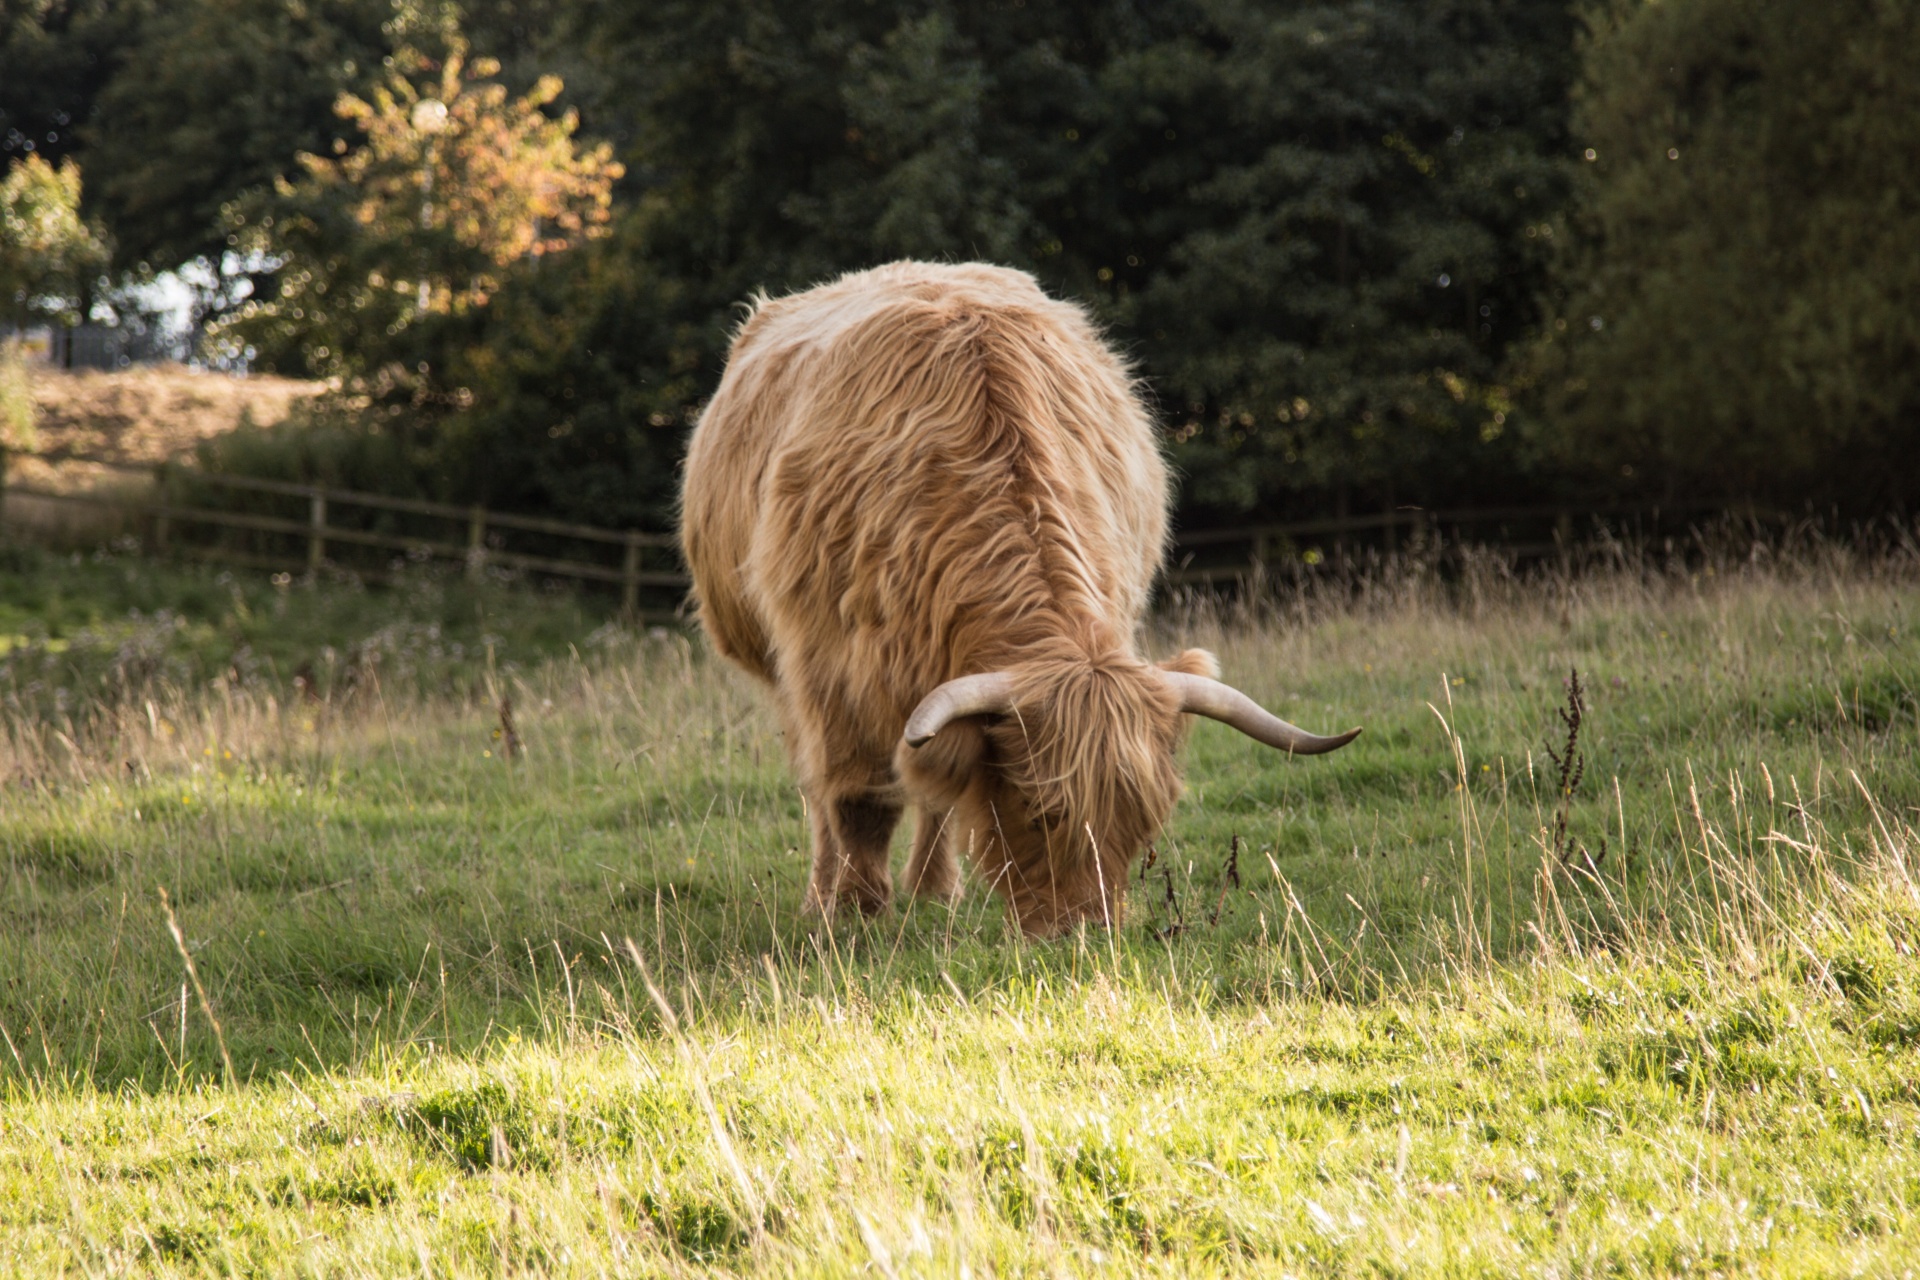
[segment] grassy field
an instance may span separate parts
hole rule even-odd
[[[1342,594],[1242,616],[1186,608],[1157,623],[1153,647],[1214,646],[1232,680],[1308,728],[1368,727],[1359,743],[1330,758],[1292,761],[1202,724],[1187,753],[1190,788],[1118,931],[1025,944],[977,886],[957,908],[905,906],[870,923],[800,918],[805,819],[763,698],[679,633],[626,634],[524,595],[377,594],[229,582],[202,598],[193,664],[116,679],[77,665],[57,716],[34,710],[55,677],[15,664],[0,769],[0,1273],[323,1274],[1182,1274],[1898,1274],[1920,1256],[1920,847],[1920,569],[1909,558],[1863,564],[1829,547],[1782,564],[1728,557],[1686,573],[1628,569],[1524,586],[1483,565],[1444,590],[1411,568]],[[402,679],[394,659],[295,687],[290,671],[318,631],[339,654],[380,629],[454,608],[495,645],[418,645]],[[1568,676],[1580,676],[1579,786],[1562,804]],[[246,670],[218,658],[237,642],[284,648]],[[230,605],[287,620],[251,640]],[[106,565],[95,594],[126,588],[125,565]],[[54,663],[51,629],[19,652]],[[72,584],[66,617],[93,616]]]
[[[446,565],[414,564],[391,589],[370,589],[342,574],[314,589],[291,578],[206,565],[154,563],[131,550],[60,553],[0,545],[0,710],[15,727],[39,721],[73,739],[101,712],[242,692],[252,697],[308,693],[337,709],[376,688],[465,699],[483,695],[488,681],[571,651],[592,653],[618,635],[611,598],[542,592],[501,582],[471,584]]]

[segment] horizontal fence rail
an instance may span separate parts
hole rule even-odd
[[[481,505],[469,506],[196,470],[175,463],[139,464],[73,451],[23,455],[48,464],[81,463],[151,479],[153,497],[111,492],[67,492],[11,481],[11,457],[0,454],[0,502],[8,496],[121,512],[149,519],[148,549],[269,568],[314,573],[329,565],[329,546],[358,546],[463,562],[470,577],[480,577],[491,564],[550,576],[620,585],[626,609],[636,611],[641,587],[686,589],[689,578],[678,566],[677,539],[667,534],[611,529],[572,522],[493,511]],[[195,505],[178,499],[178,490],[192,484],[306,500],[306,517],[301,519]],[[181,525],[199,525],[279,535],[305,543],[303,556],[262,555],[224,546],[186,544],[175,535]],[[360,528],[340,521],[343,508],[400,513],[453,523],[463,529],[465,538],[424,537]],[[612,564],[580,556],[512,551],[497,544],[502,530],[622,549],[621,563]],[[670,555],[675,568],[646,567],[642,559],[648,551]]]
[[[1487,547],[1522,561],[1570,553],[1576,547],[1582,526],[1606,525],[1611,532],[1673,530],[1689,518],[1722,510],[1704,505],[1687,507],[1534,505],[1486,508],[1428,509],[1405,507],[1382,512],[1178,533],[1172,558],[1163,576],[1173,586],[1212,586],[1266,580],[1283,562],[1299,567],[1342,569],[1349,557],[1370,548],[1392,552],[1420,542],[1432,551],[1458,553],[1465,547]]]
[[[149,520],[148,548],[266,568],[313,573],[330,566],[329,546],[353,546],[463,562],[470,577],[479,577],[490,564],[542,575],[620,586],[626,610],[637,611],[641,588],[683,591],[690,585],[673,535],[602,527],[447,503],[204,471],[174,463],[138,464],[72,451],[20,454],[48,464],[81,463],[151,478],[153,497],[107,492],[68,492],[9,482],[10,456],[0,450],[0,503],[8,494],[129,513]],[[1267,581],[1279,566],[1343,568],[1348,556],[1370,548],[1395,551],[1404,533],[1409,545],[1489,546],[1523,561],[1570,551],[1580,522],[1672,528],[1686,519],[1718,508],[1513,506],[1452,510],[1396,509],[1365,514],[1193,531],[1179,535],[1162,579],[1172,587],[1211,587]],[[182,487],[195,485],[306,500],[305,519],[193,505],[177,498]],[[190,524],[268,534],[304,543],[304,555],[264,555],[226,546],[187,543],[175,537],[176,526]],[[337,516],[344,507],[395,513],[454,523],[465,531],[462,538],[415,536],[342,524]],[[618,565],[586,556],[509,551],[499,541],[504,531],[621,549]],[[667,569],[643,563],[648,552],[673,563]]]

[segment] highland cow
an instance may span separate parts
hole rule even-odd
[[[773,688],[812,827],[813,860],[807,908],[880,910],[890,899],[889,839],[907,802],[917,810],[905,885],[914,894],[949,900],[959,892],[958,854],[965,853],[1029,935],[1053,935],[1083,920],[1117,923],[1129,865],[1166,822],[1182,786],[1175,759],[1188,713],[1215,717],[1278,749],[1307,755],[1340,747],[1358,732],[1322,738],[1290,726],[1221,682],[1212,655],[1192,649],[1156,665],[1139,656],[1135,640],[1168,534],[1169,479],[1150,422],[1125,369],[1078,307],[1047,297],[1028,274],[1000,267],[899,262],[784,298],[758,299],[734,341],[724,375],[692,438],[685,476],[682,535],[704,629],[718,651]]]

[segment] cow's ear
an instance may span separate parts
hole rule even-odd
[[[1191,648],[1160,662],[1158,666],[1169,672],[1206,677],[1210,679],[1218,679],[1220,675],[1220,665],[1212,653],[1203,649]]]

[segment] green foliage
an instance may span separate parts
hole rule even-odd
[[[1920,498],[1920,259],[1920,180],[1911,159],[1920,147],[1920,14],[1910,5],[1870,0],[1808,6],[1786,0],[1625,0],[1597,8],[1591,18],[1576,120],[1577,145],[1588,148],[1576,240],[1558,270],[1564,299],[1539,354],[1546,444],[1556,457],[1659,496],[1834,502],[1855,510],[1876,511]]]
[[[678,487],[679,461],[711,348],[712,334],[675,312],[688,289],[654,274],[630,245],[636,228],[628,223],[609,240],[506,269],[506,285],[482,311],[408,329],[419,345],[408,352],[428,358],[427,372],[390,366],[351,394],[321,398],[270,428],[244,427],[197,447],[203,466],[232,473],[461,502],[481,501],[496,509],[541,512],[611,527],[650,527],[669,522]],[[246,496],[208,488],[197,499],[218,506],[249,506]],[[389,338],[389,355],[402,349]]]
[[[432,493],[432,475],[424,469],[425,458],[403,426],[412,421],[393,406],[360,406],[343,397],[318,397],[292,406],[284,421],[264,427],[245,421],[231,431],[199,443],[194,450],[202,469],[363,492]],[[247,495],[210,486],[194,486],[191,475],[180,477],[197,504],[249,508],[254,500]]]
[[[38,440],[35,424],[35,409],[21,345],[16,341],[0,340],[0,450],[11,449],[31,450],[37,446]]]
[[[392,0],[187,0],[159,8],[142,27],[122,69],[100,93],[87,137],[90,168],[99,176],[93,198],[116,235],[120,263],[164,268],[201,257],[218,267],[230,244],[221,209],[240,194],[293,172],[299,152],[325,153],[341,130],[332,108],[340,92],[361,89],[379,75],[398,27],[404,39],[424,20]]]
[[[137,56],[144,23],[157,7],[155,0],[25,0],[0,7],[0,161],[9,163],[34,153],[54,163],[80,150],[99,94],[126,63]]]
[[[1524,235],[1558,205],[1571,25],[1563,6],[1478,3],[1253,7],[1213,0],[1141,10],[1129,5],[904,8],[822,0],[801,6],[734,0],[725,4],[668,4],[607,15],[608,86],[588,114],[600,126],[631,134],[651,270],[683,285],[705,353],[698,392],[712,384],[729,307],[756,288],[797,289],[834,272],[900,256],[989,258],[1036,271],[1051,288],[1087,300],[1136,359],[1174,424],[1194,507],[1238,514],[1284,492],[1352,486],[1414,500],[1507,476],[1500,355],[1530,324],[1543,241]]]
[[[1238,0],[1009,6],[748,0],[632,6],[545,0],[466,18],[478,53],[544,51],[573,75],[584,130],[617,141],[629,169],[619,234],[576,261],[454,263],[443,227],[406,228],[412,148],[341,127],[325,109],[343,93],[383,118],[372,92],[409,39],[437,59],[458,40],[449,12],[426,4],[339,0],[290,9],[276,0],[187,0],[148,22],[141,44],[154,72],[117,77],[102,100],[94,146],[104,200],[129,259],[232,254],[223,269],[258,272],[241,327],[268,365],[359,376],[379,410],[401,406],[400,433],[450,496],[520,502],[606,522],[670,521],[670,475],[686,428],[715,382],[740,301],[895,257],[984,258],[1035,270],[1052,290],[1087,301],[1138,363],[1172,428],[1193,514],[1239,515],[1286,496],[1361,502],[1458,500],[1513,481],[1502,353],[1530,325],[1544,238],[1526,236],[1559,201],[1572,19],[1559,0],[1248,5]],[[438,190],[482,209],[498,192],[474,173],[445,172]],[[445,310],[418,305],[422,273],[446,280]],[[365,189],[390,187],[371,218]]]
[[[630,219],[607,240],[517,270],[476,329],[474,341],[450,358],[450,395],[464,406],[444,417],[423,443],[424,468],[451,498],[477,495],[502,508],[551,511],[573,519],[616,527],[668,527],[677,501],[680,458],[699,404],[715,378],[724,335],[719,316],[703,313],[712,292],[701,284],[660,272],[644,252],[649,230],[641,219]]]
[[[1138,363],[1172,423],[1192,513],[1242,514],[1285,494],[1352,492],[1353,502],[1457,500],[1514,481],[1500,359],[1530,321],[1545,238],[1525,235],[1558,201],[1570,23],[1562,7],[1460,3],[1258,10],[1213,0],[1144,14],[1104,5],[997,10],[741,1],[607,13],[596,23],[585,120],[627,143],[632,199],[616,235],[591,249],[509,271],[485,308],[387,340],[379,323],[349,347],[397,354],[369,391],[408,420],[369,419],[366,430],[402,433],[443,494],[615,523],[667,524],[683,435],[717,377],[740,300],[897,256],[995,259],[1036,271],[1051,288],[1087,301]],[[328,242],[354,244],[347,221]]]
[[[89,191],[128,263],[208,259],[264,364],[349,377],[369,457],[391,436],[406,458],[386,486],[618,523],[667,524],[681,439],[715,382],[741,301],[898,256],[989,259],[1033,270],[1056,293],[1086,301],[1134,360],[1170,431],[1187,521],[1555,495],[1829,501],[1882,510],[1920,494],[1914,180],[1916,18],[1889,0],[1811,7],[1788,0],[1322,0],[967,5],[857,0],[521,0],[460,14],[442,0],[40,0],[0,24],[0,111],[20,118],[10,70],[86,132]],[[593,138],[609,141],[626,167],[606,240],[539,258],[513,249],[545,222],[507,167],[457,164],[396,114],[465,41],[501,61],[497,139],[571,151],[539,172],[580,177]]]
[[[1222,513],[1250,512],[1280,493],[1354,489],[1373,507],[1394,499],[1430,503],[1497,491],[1515,480],[1505,434],[1504,351],[1532,325],[1542,252],[1526,234],[1563,200],[1561,99],[1568,65],[1568,15],[1553,5],[1456,4],[1214,9],[1215,32],[1160,46],[1115,78],[1152,87],[1125,106],[1147,126],[1116,147],[1115,167],[1136,166],[1133,188],[1111,192],[1112,205],[1136,222],[1134,241],[1177,211],[1179,225],[1133,293],[1114,298],[1110,311],[1154,378],[1189,480],[1188,503]],[[1117,267],[1125,242],[1099,255]],[[1152,123],[1172,126],[1155,140]]]
[[[576,149],[574,114],[550,120],[542,111],[563,88],[557,77],[544,77],[525,95],[510,100],[493,58],[469,59],[456,36],[450,53],[439,61],[404,47],[390,59],[393,70],[365,99],[344,93],[334,108],[356,138],[335,140],[332,156],[302,155],[299,181],[285,180],[227,212],[244,257],[275,262],[276,290],[244,302],[218,324],[217,339],[255,347],[268,364],[303,365],[312,373],[355,378],[378,375],[411,383],[419,365],[405,356],[439,345],[412,332],[486,306],[510,265],[559,252],[605,231],[612,182],[622,173],[606,144]]]
[[[81,173],[78,164],[69,158],[57,168],[35,154],[17,163],[0,178],[0,313],[17,326],[37,316],[73,325],[83,319],[83,301],[106,264],[109,251],[102,231],[81,218]]]
[[[197,258],[244,273],[246,264],[221,262],[229,245],[223,207],[296,171],[299,153],[327,154],[342,128],[332,109],[340,93],[371,90],[390,56],[403,45],[445,53],[461,19],[448,0],[186,0],[31,0],[0,10],[0,156],[12,158],[34,149],[54,159],[78,148],[102,179],[89,199],[114,230],[120,264],[167,268]],[[509,63],[511,84],[527,87],[555,64],[579,65],[569,51],[544,51],[567,6],[560,0],[501,0],[465,16],[465,27]]]

